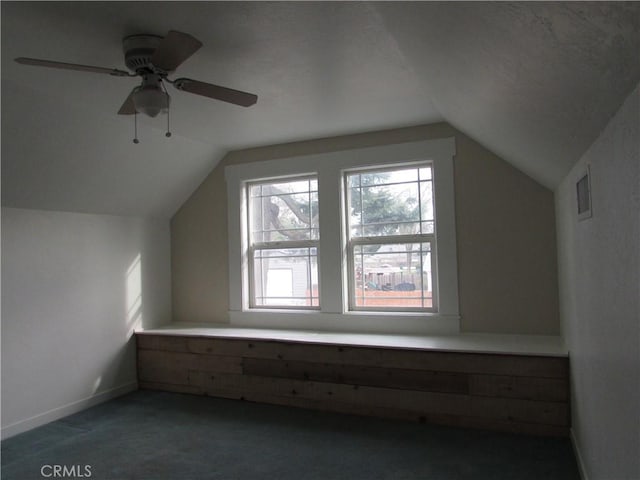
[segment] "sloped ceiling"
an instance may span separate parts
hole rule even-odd
[[[549,188],[555,186],[593,140],[640,79],[640,3],[341,2],[2,2],[2,204],[6,206],[169,218],[228,150],[446,120]],[[258,94],[258,104],[246,109],[176,91],[172,92],[171,138],[165,138],[166,117],[139,120],[138,133],[141,143],[133,145],[133,119],[115,114],[137,80],[17,65],[12,58],[23,56],[124,69],[121,38],[138,33],[164,34],[171,29],[188,32],[202,41],[205,46],[179,68],[177,74]]]

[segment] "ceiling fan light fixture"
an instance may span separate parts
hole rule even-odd
[[[153,118],[161,113],[165,113],[168,111],[170,102],[170,97],[165,91],[158,87],[154,86],[143,86],[132,93],[132,98],[136,111]]]

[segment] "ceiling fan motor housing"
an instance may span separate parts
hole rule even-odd
[[[151,57],[164,37],[148,34],[127,36],[123,40],[123,49],[125,56],[125,65],[133,72],[138,73],[142,70],[154,69],[151,62]]]

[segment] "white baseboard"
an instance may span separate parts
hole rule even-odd
[[[52,409],[48,411],[14,423],[1,428],[1,439],[3,440],[8,438],[75,413],[138,389],[138,382],[132,382],[99,393],[59,407]]]
[[[579,446],[573,428],[570,428],[570,437],[573,448],[576,458],[580,475],[582,480],[589,480]]]

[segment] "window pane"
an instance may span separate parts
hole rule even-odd
[[[434,220],[433,203],[433,186],[432,181],[425,181],[420,183],[421,207],[421,220]]]
[[[371,224],[363,226],[362,232],[363,236],[399,235],[414,234],[419,233],[420,226],[420,222],[399,222],[397,223],[381,223]]]
[[[353,248],[353,268],[352,277],[355,281],[354,292],[355,307],[402,308],[432,308],[432,274],[430,245],[427,241],[423,243],[358,245]]]
[[[277,181],[267,183],[262,183],[263,194],[271,190],[277,193],[293,194],[294,193],[305,193],[312,189],[317,191],[317,182],[313,184],[313,189],[311,184],[312,180],[310,179],[305,179],[301,180]]]
[[[419,219],[419,208],[417,183],[385,185],[380,185],[361,187],[363,200],[362,205],[362,220],[363,224],[368,224],[380,222],[389,222],[394,220],[398,220],[402,221]]]
[[[249,197],[250,217],[249,221],[250,233],[250,239],[252,243],[261,242],[282,241],[311,240],[319,238],[319,218],[317,184],[317,179],[268,182],[251,185],[249,189]]]
[[[349,215],[349,233],[351,237],[405,235],[425,233],[433,233],[433,193],[431,175],[431,167],[413,167],[394,170],[384,170],[347,174],[347,180],[350,210]]]
[[[363,186],[370,185],[384,185],[407,182],[416,182],[418,179],[418,168],[408,167],[410,168],[403,168],[395,170],[388,170],[388,169],[377,171],[361,173],[361,183]]]
[[[256,307],[319,307],[317,248],[297,248],[295,249],[259,249],[254,252],[253,265],[253,290]]]
[[[311,214],[310,213],[311,227],[316,229],[318,229],[319,225],[318,192],[310,192],[310,200],[309,207]],[[316,231],[314,235],[313,232],[311,238],[316,239],[318,238],[318,231]]]
[[[432,169],[429,165],[429,167],[420,168],[419,171],[420,180],[428,180],[432,179]]]
[[[433,234],[435,229],[434,228],[434,221],[423,221],[421,226],[423,235],[424,234]]]

